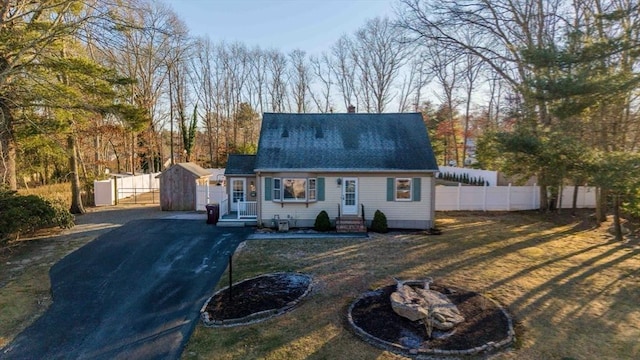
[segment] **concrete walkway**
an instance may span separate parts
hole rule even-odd
[[[15,338],[13,342],[0,351],[0,359],[178,359],[198,320],[200,309],[210,295],[227,265],[229,256],[244,239],[253,232],[251,228],[218,228],[201,221],[178,219],[152,219],[131,221],[100,236],[95,240],[67,256],[51,268],[50,274],[52,286],[53,305],[45,314]]]

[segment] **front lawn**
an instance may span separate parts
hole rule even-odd
[[[207,328],[199,324],[183,354],[184,359],[397,359],[402,357],[372,347],[353,334],[345,318],[347,306],[364,291],[393,283],[393,277],[404,279],[421,279],[428,276],[452,285],[481,293],[498,301],[511,313],[516,323],[517,342],[512,348],[499,354],[496,359],[631,359],[640,357],[640,251],[636,241],[626,243],[613,242],[604,227],[596,230],[575,218],[551,219],[535,213],[439,213],[438,225],[444,232],[438,236],[410,233],[371,234],[370,240],[277,240],[249,241],[235,254],[233,272],[235,281],[261,274],[279,271],[297,271],[312,275],[315,283],[313,292],[298,308],[283,316],[252,325],[232,328]],[[228,285],[226,273],[218,287]]]

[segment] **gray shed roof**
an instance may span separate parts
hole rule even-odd
[[[438,171],[437,165],[422,117],[419,113],[373,114],[355,113],[333,114],[298,114],[264,113],[255,167],[256,171],[302,170],[346,171]]]
[[[252,175],[254,174],[256,155],[250,155],[232,154],[228,156],[227,165],[225,169],[224,176],[232,175]]]
[[[176,166],[184,169],[190,173],[197,178],[209,177],[213,173],[205,169],[194,163],[187,162],[183,163],[177,163],[172,166],[164,171],[155,178],[163,177],[166,172]]]

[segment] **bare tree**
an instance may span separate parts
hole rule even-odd
[[[324,52],[320,57],[311,57],[310,60],[311,67],[314,75],[314,79],[317,80],[317,85],[314,89],[308,88],[309,94],[318,111],[325,114],[331,110],[331,93],[334,84],[332,67],[330,57]]]
[[[463,55],[463,71],[462,78],[465,95],[464,121],[463,128],[463,139],[461,164],[463,167],[467,165],[468,145],[471,118],[471,107],[473,94],[476,89],[477,83],[482,70],[482,61],[468,52]]]
[[[462,101],[458,95],[463,70],[462,67],[462,60],[455,52],[433,48],[429,48],[429,65],[433,72],[435,80],[441,88],[433,94],[444,104],[441,108],[446,109],[447,122],[449,128],[447,132],[451,136],[444,153],[448,153],[448,148],[452,148],[456,163],[459,163],[460,158],[458,131],[458,120],[456,116],[458,106]]]
[[[131,84],[131,103],[147,110],[147,114],[150,121],[144,134],[132,134],[131,149],[129,153],[131,170],[135,172],[140,165],[146,165],[150,171],[159,171],[155,158],[162,153],[162,142],[159,138],[158,131],[163,125],[163,120],[172,118],[163,115],[162,98],[165,94],[169,73],[169,68],[183,53],[183,46],[188,43],[188,33],[185,25],[169,7],[161,3],[144,0],[135,0],[134,4],[126,8],[118,7],[117,17],[123,19],[128,25],[111,40],[111,46],[101,48],[110,64],[118,69],[120,73],[136,81]],[[138,153],[143,157],[143,164],[137,164],[134,158]]]
[[[269,50],[267,53],[267,67],[269,74],[268,92],[272,112],[285,112],[289,108],[286,103],[288,99],[286,90],[287,76],[287,59],[279,50]]]
[[[413,111],[418,112],[422,99],[422,93],[427,84],[431,81],[432,77],[431,70],[428,69],[426,65],[426,57],[419,54],[408,63],[408,70],[405,64],[404,73],[402,73],[403,80],[400,86],[398,109],[399,112]]]
[[[299,113],[303,113],[307,112],[308,104],[307,95],[311,79],[311,74],[305,52],[301,50],[293,50],[289,55],[290,63],[291,67],[290,76],[289,75],[292,96],[295,106],[295,111]]]
[[[353,105],[358,109],[360,105],[356,82],[356,72],[357,68],[351,55],[352,40],[344,34],[332,47],[332,57],[333,59],[332,68],[339,90],[342,95],[342,99],[345,110],[351,105]]]
[[[388,18],[375,18],[370,20],[356,33],[354,42],[351,49],[352,55],[360,73],[360,80],[363,86],[364,95],[368,102],[367,110],[382,113],[395,96],[391,92],[392,86],[398,75],[400,69],[406,60],[406,52],[401,28],[394,26]]]
[[[196,48],[192,63],[192,72],[196,86],[195,92],[197,97],[204,124],[207,141],[207,148],[210,166],[218,166],[217,152],[219,137],[219,130],[215,121],[216,117],[214,111],[216,98],[215,87],[216,89],[215,81],[216,77],[215,70],[214,47],[210,39],[207,37],[198,39],[196,43]]]
[[[251,61],[250,82],[252,84],[249,89],[249,98],[253,108],[257,110],[260,114],[266,110],[267,98],[267,92],[266,88],[267,84],[267,58],[265,53],[258,47],[252,50],[250,54]]]

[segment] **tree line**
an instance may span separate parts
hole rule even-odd
[[[11,0],[0,7],[0,138],[2,181],[12,190],[29,182],[71,181],[76,199],[85,184],[105,173],[106,167],[114,172],[154,172],[176,162],[193,161],[207,167],[223,167],[228,153],[252,153],[256,148],[260,117],[263,112],[343,112],[352,105],[360,112],[422,112],[439,163],[478,166],[528,177],[535,174],[541,187],[541,208],[546,209],[560,187],[589,183],[599,187],[599,218],[603,220],[608,203],[615,211],[635,209],[637,190],[638,104],[640,40],[640,10],[637,0],[440,0],[398,0],[393,13],[366,21],[355,33],[343,35],[327,50],[314,55],[298,49],[289,52],[191,36],[186,25],[172,9],[159,1],[145,0],[51,0],[41,1]],[[74,199],[73,212],[83,212],[81,200]]]

